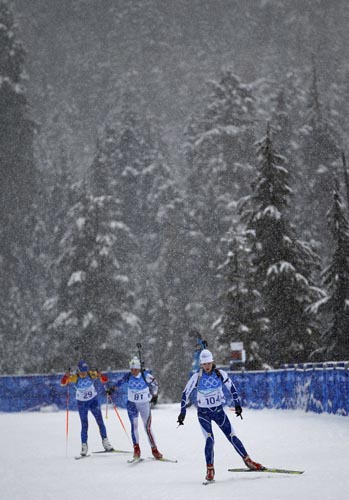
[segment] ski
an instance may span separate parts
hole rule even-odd
[[[236,468],[232,469],[228,469],[228,471],[233,472],[243,472],[272,473],[296,474],[302,474],[305,472],[303,471],[286,469],[272,468],[265,468],[261,470],[254,470],[242,468]]]
[[[148,457],[149,461],[150,460],[161,462],[178,463],[178,460],[171,459],[164,457],[157,459],[154,457]]]
[[[86,455],[81,455],[73,457],[76,459],[74,460],[77,460],[84,459],[89,457],[92,455],[88,454]]]
[[[130,454],[134,452],[130,451],[122,450],[113,449],[111,450],[106,450],[94,451],[91,453],[96,454],[111,454],[115,453],[126,454]]]
[[[211,480],[209,481],[205,480],[202,484],[203,485],[207,486],[207,485],[215,483],[215,480]]]
[[[136,464],[144,461],[144,459],[142,458],[134,458],[132,459],[127,461],[127,463],[132,464]]]

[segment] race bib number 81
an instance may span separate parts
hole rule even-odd
[[[145,389],[141,391],[129,391],[128,398],[131,401],[136,402],[134,403],[141,402],[145,402],[149,401],[149,391],[147,387],[146,389]]]

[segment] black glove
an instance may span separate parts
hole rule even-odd
[[[178,417],[177,422],[180,425],[184,425],[185,415],[184,413],[180,413]]]
[[[105,391],[105,393],[107,396],[111,396],[115,391],[115,387],[114,386],[110,386],[112,387],[108,387]]]
[[[235,411],[236,417],[239,417],[239,415],[242,420],[242,407],[240,405],[236,405],[235,407]]]
[[[150,403],[153,403],[151,404],[156,405],[158,398],[158,396],[157,395],[153,395],[150,401]]]

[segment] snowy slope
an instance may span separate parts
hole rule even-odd
[[[298,411],[265,410],[261,411],[244,410],[244,420],[237,419],[234,414],[230,413],[236,432],[252,457],[266,465],[286,468],[303,469],[307,472],[301,476],[294,476],[263,474],[234,474],[227,471],[228,467],[242,467],[242,461],[217,428],[215,434],[216,441],[215,454],[216,483],[208,486],[201,485],[205,472],[205,466],[203,450],[204,442],[196,417],[195,408],[189,408],[184,427],[177,428],[176,422],[179,405],[160,405],[153,412],[153,426],[160,451],[169,458],[178,458],[177,464],[145,461],[137,465],[128,465],[126,455],[95,455],[86,459],[77,461],[72,458],[80,452],[80,426],[78,414],[74,412],[70,413],[68,446],[66,451],[65,412],[52,412],[9,414],[0,414],[1,436],[0,459],[1,466],[0,485],[0,497],[5,500],[61,500],[65,498],[74,498],[80,500],[108,500],[112,498],[126,500],[170,500],[238,498],[242,500],[331,500],[335,498],[346,498],[349,490],[348,468],[349,464],[349,419],[345,417],[305,413]],[[130,450],[131,446],[113,410],[110,407],[106,423],[110,440],[115,447]],[[92,416],[90,416],[89,445],[91,450],[100,450],[101,446],[97,428]],[[140,433],[142,456],[149,457],[150,450],[142,427]],[[120,414],[129,432],[126,410],[120,410]]]

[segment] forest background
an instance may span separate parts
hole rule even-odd
[[[228,364],[230,341],[244,341],[248,369],[275,368],[284,363],[349,359],[349,272],[348,185],[346,164],[349,100],[349,3],[345,0],[161,0],[11,0],[0,3],[0,302],[0,374],[64,371],[81,357],[102,370],[124,368],[141,341],[145,362],[159,378],[164,400],[177,400],[187,376],[197,333],[205,338],[219,363]]]

